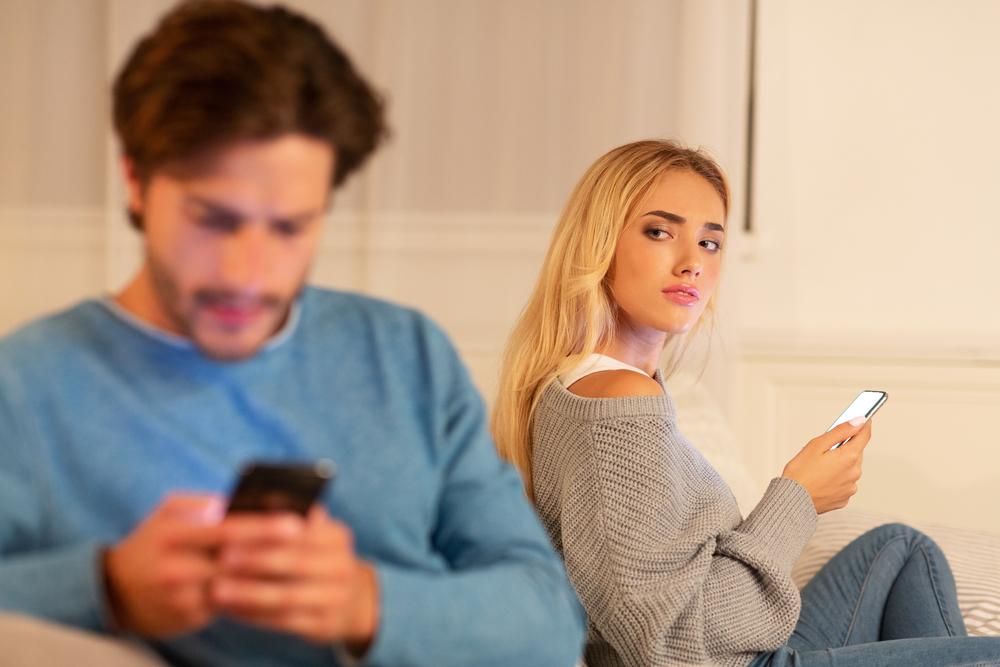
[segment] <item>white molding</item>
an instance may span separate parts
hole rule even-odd
[[[767,361],[779,363],[801,363],[809,361],[880,362],[896,365],[919,366],[1000,366],[1000,345],[996,337],[957,332],[945,339],[939,338],[930,339],[904,331],[896,333],[865,334],[856,332],[845,334],[804,334],[792,335],[782,332],[741,332],[740,357],[746,361]]]
[[[836,346],[777,337],[745,346],[734,370],[740,402],[735,424],[745,446],[743,456],[756,482],[762,483],[774,476],[807,440],[819,434],[860,388],[887,389],[891,399],[875,421],[875,436],[866,453],[865,477],[854,505],[922,520],[973,526],[992,519],[989,510],[1000,473],[982,448],[991,446],[996,405],[1000,405],[1000,364],[994,348],[914,342],[894,349],[855,335]]]

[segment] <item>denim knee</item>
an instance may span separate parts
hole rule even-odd
[[[876,527],[869,530],[862,536],[877,542],[883,542],[902,537],[909,543],[921,543],[934,542],[926,534],[910,526],[900,523],[888,523]]]
[[[930,537],[924,533],[910,526],[900,523],[889,523],[871,529],[858,539],[881,545],[901,538],[907,547],[907,551],[912,553],[920,547],[930,558],[947,561],[945,556],[937,543]]]

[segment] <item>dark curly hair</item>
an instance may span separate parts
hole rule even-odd
[[[286,133],[300,133],[327,142],[334,149],[335,165],[331,187],[337,187],[362,164],[387,134],[383,101],[355,70],[347,56],[315,22],[279,6],[259,7],[235,0],[191,0],[178,5],[135,47],[113,85],[113,112],[115,129],[136,176],[144,182],[159,168],[179,166],[209,155],[212,151],[238,141],[270,139]]]

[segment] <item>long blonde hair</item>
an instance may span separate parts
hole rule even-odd
[[[605,281],[621,234],[636,208],[661,174],[669,170],[687,170],[702,176],[716,189],[728,214],[729,188],[722,170],[709,155],[671,141],[650,140],[621,145],[602,156],[587,170],[574,189],[556,227],[533,292],[511,334],[504,353],[498,393],[492,418],[492,430],[500,455],[520,469],[528,496],[532,498],[531,427],[537,403],[548,384],[609,341],[615,332],[617,308]],[[707,313],[713,309],[714,297],[705,308]]]

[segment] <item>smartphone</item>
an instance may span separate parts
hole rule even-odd
[[[885,402],[888,396],[886,392],[874,390],[863,390],[835,421],[827,431],[831,430],[840,424],[851,420],[859,416],[864,416],[869,419]],[[847,442],[850,438],[836,444],[830,449],[835,449]]]
[[[335,467],[331,460],[324,459],[311,463],[284,463],[257,461],[247,464],[242,470],[235,488],[230,497],[227,513],[246,512],[292,512],[305,516],[335,474]]]

